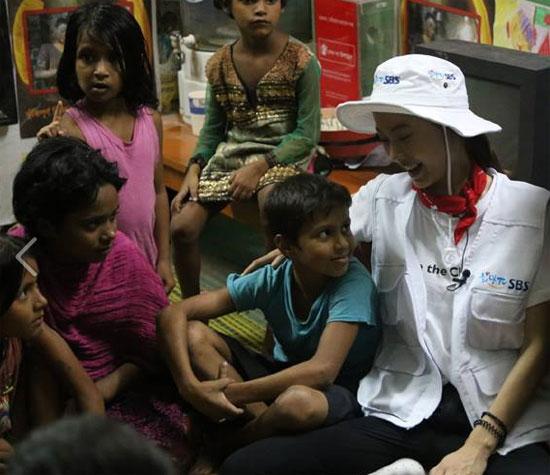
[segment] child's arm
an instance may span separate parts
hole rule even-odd
[[[124,363],[111,373],[103,378],[96,381],[96,385],[103,398],[104,402],[109,402],[114,399],[117,395],[121,393],[130,386],[143,378],[145,371],[134,363]]]
[[[309,155],[318,143],[320,135],[321,117],[320,88],[320,81],[321,71],[317,59],[314,55],[308,63],[299,79],[297,83],[297,100],[298,108],[296,128],[282,140],[280,144],[274,149],[274,161],[281,164],[290,164],[303,159]]]
[[[163,281],[164,289],[168,296],[175,284],[172,269],[170,254],[170,235],[169,231],[170,219],[169,203],[167,193],[164,184],[164,172],[162,146],[163,133],[162,128],[162,120],[160,115],[157,111],[153,111],[153,118],[157,131],[159,143],[159,156],[156,163],[154,178],[154,184],[156,196],[155,205],[155,217],[154,236],[158,251],[158,258],[156,271]]]
[[[506,424],[509,431],[524,411],[547,371],[550,357],[550,300],[527,309],[524,330],[524,341],[517,361],[506,378],[493,403],[488,410]],[[440,475],[444,473],[462,473],[462,469],[470,473],[480,475],[484,473],[488,459],[497,447],[497,439],[482,427],[478,426],[473,429],[462,447],[456,451],[448,455],[434,468],[430,471],[430,475]],[[496,424],[486,415],[487,423]]]
[[[219,105],[211,88],[210,84],[208,84],[206,93],[205,122],[201,130],[198,141],[192,156],[188,164],[187,172],[178,193],[171,203],[172,214],[178,213],[186,199],[190,199],[194,201],[198,200],[198,180],[202,169],[215,152],[218,145],[226,136],[227,117],[223,108]]]
[[[13,449],[10,443],[3,438],[0,438],[0,474],[6,473],[6,467],[10,457],[13,453]]]
[[[62,101],[58,101],[51,123],[41,128],[37,134],[37,138],[40,139],[49,138],[58,136],[68,136],[75,137],[85,142],[85,138],[80,129],[69,115],[64,114],[64,107]]]
[[[333,383],[337,376],[354,342],[359,328],[359,323],[335,322],[328,323],[323,332],[316,352],[310,360],[295,365],[277,373],[250,381],[230,384],[225,391],[226,396],[234,404],[239,406],[247,403],[271,400],[275,398],[291,386],[299,384],[315,388],[323,388]]]
[[[226,417],[240,415],[243,411],[228,401],[223,392],[231,380],[227,378],[203,382],[199,381],[192,369],[189,356],[187,340],[187,320],[195,320],[206,321],[212,318],[234,311],[235,307],[229,295],[227,288],[217,290],[196,296],[171,305],[160,312],[157,321],[157,329],[158,343],[181,395],[196,408],[216,420]]]
[[[30,341],[32,347],[39,351],[42,357],[47,360],[50,366],[67,388],[70,395],[76,403],[78,408],[81,412],[90,412],[100,414],[104,414],[105,411],[103,399],[94,383],[85,371],[68,345],[57,333],[48,326],[44,324],[43,331]]]
[[[271,152],[270,156],[247,165],[234,172],[230,180],[232,197],[236,200],[243,200],[250,199],[255,191],[259,181],[269,168],[275,164],[288,165],[302,160],[311,154],[313,149],[319,141],[321,112],[319,83],[320,79],[320,68],[317,60],[313,55],[297,82],[296,92],[297,102],[297,117],[296,128],[284,138],[278,146]]]

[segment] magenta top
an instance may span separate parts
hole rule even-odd
[[[96,381],[110,374],[123,364],[129,362],[137,365],[149,373],[150,385],[127,389],[107,406],[108,416],[131,425],[146,437],[154,440],[181,458],[188,457],[191,450],[185,436],[189,428],[190,422],[184,411],[179,394],[171,382],[157,346],[156,329],[156,315],[169,304],[161,280],[131,240],[118,231],[109,253],[103,261],[86,264],[60,262],[41,247],[39,240],[33,248],[40,272],[38,280],[39,288],[48,301],[45,311],[45,320],[68,344],[90,377]],[[29,238],[22,226],[10,231],[9,234],[25,239]],[[2,374],[0,367],[0,382]]]
[[[156,315],[170,303],[165,294],[162,282],[132,241],[117,231],[111,250],[103,261],[89,264],[66,263],[57,260],[38,246],[34,251],[40,271],[39,284],[40,291],[49,302],[45,310],[45,322],[67,342],[93,381],[105,377],[126,362],[131,362],[145,369],[156,371],[162,365],[156,343]],[[18,227],[8,233],[24,239],[28,238],[23,227]]]
[[[120,175],[128,180],[119,193],[119,201],[118,228],[135,242],[137,246],[144,254],[151,265],[156,268],[158,252],[154,238],[155,210],[156,195],[154,187],[154,173],[156,164],[159,157],[159,137],[153,119],[153,112],[146,107],[141,107],[137,112],[132,140],[128,142],[115,135],[111,130],[89,114],[80,104],[67,110],[67,114],[72,118],[83,134],[88,144],[95,149],[99,149],[105,158],[113,162],[117,163]]]

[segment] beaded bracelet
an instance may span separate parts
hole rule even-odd
[[[493,420],[494,421],[504,434],[505,438],[508,434],[508,431],[506,425],[496,416],[490,412],[486,411],[482,413],[481,418],[485,417],[486,416]]]
[[[483,428],[497,439],[497,444],[496,448],[501,448],[504,443],[506,436],[502,433],[493,425],[489,422],[483,419],[478,419],[473,423],[474,429],[476,426],[480,426]]]

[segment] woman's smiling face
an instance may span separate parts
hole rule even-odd
[[[388,155],[408,172],[414,184],[418,187],[437,194],[447,194],[445,141],[442,126],[417,117],[403,114],[387,113],[374,113],[378,133]]]

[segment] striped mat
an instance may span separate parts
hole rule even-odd
[[[257,313],[247,312],[235,312],[214,319],[209,322],[209,327],[218,332],[233,337],[252,350],[260,352],[263,344],[266,328],[265,320],[258,318]],[[176,302],[181,300],[181,290],[178,282],[169,296],[170,302]]]

